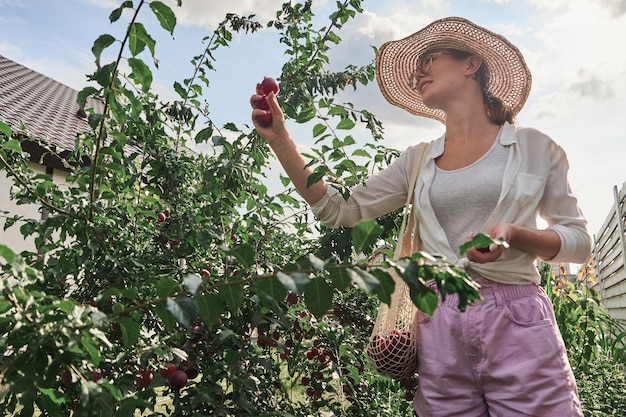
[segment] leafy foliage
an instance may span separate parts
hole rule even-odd
[[[616,416],[626,414],[626,404],[623,393],[626,389],[626,328],[618,321],[612,318],[608,312],[600,303],[600,297],[595,288],[597,281],[593,261],[584,264],[574,280],[570,280],[561,269],[553,273],[548,263],[542,269],[543,279],[546,283],[546,290],[554,306],[557,323],[562,334],[577,381],[585,416]]]
[[[6,213],[5,227],[18,227],[24,237],[34,237],[36,251],[18,253],[0,244],[0,317],[1,381],[0,410],[6,415],[134,416],[138,413],[179,416],[313,415],[323,412],[357,416],[404,414],[412,407],[404,398],[414,387],[414,381],[396,382],[373,373],[362,355],[379,299],[385,301],[394,285],[386,269],[394,266],[410,285],[415,303],[430,314],[438,302],[425,283],[435,280],[442,293],[459,293],[463,307],[476,298],[476,290],[462,273],[442,260],[419,253],[395,263],[373,263],[369,255],[382,243],[393,244],[397,236],[398,213],[334,232],[315,225],[306,207],[285,180],[285,191],[274,195],[267,191],[265,172],[272,157],[267,146],[249,126],[215,124],[201,97],[210,84],[216,49],[230,47],[233,35],[274,29],[287,50],[281,77],[281,102],[289,119],[301,123],[313,121],[312,135],[319,146],[309,155],[316,171],[310,181],[323,177],[347,196],[351,187],[393,160],[398,152],[379,145],[383,127],[372,113],[336,101],[336,93],[350,86],[355,89],[373,81],[373,65],[330,72],[328,50],[340,42],[340,28],[362,10],[360,0],[339,1],[324,28],[314,28],[311,1],[283,4],[273,21],[259,23],[254,16],[228,15],[204,41],[204,50],[191,59],[192,75],[172,86],[179,99],[163,104],[153,91],[153,69],[158,67],[156,42],[141,21],[145,14],[156,17],[162,29],[173,35],[176,25],[176,12],[161,1],[124,1],[108,15],[111,23],[129,22],[120,36],[103,34],[93,42],[94,72],[88,77],[92,84],[79,92],[78,104],[87,116],[89,130],[75,138],[74,150],[65,155],[48,148],[44,154],[57,158],[68,171],[65,187],[32,170],[21,142],[34,139],[14,135],[10,126],[0,121],[0,166],[14,182],[12,197],[18,204],[38,204],[48,213],[41,219]],[[352,134],[360,126],[370,132],[370,142],[357,147]],[[94,95],[102,102],[101,108],[86,108],[86,99]],[[188,146],[206,144],[210,152],[198,154]],[[113,62],[106,58],[114,47]]]

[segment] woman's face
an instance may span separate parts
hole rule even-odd
[[[431,108],[444,110],[445,111],[451,101],[461,97],[462,88],[468,77],[466,72],[467,62],[470,57],[462,58],[448,50],[437,50],[424,53],[418,64],[418,68],[416,72],[417,81],[415,86],[422,98],[425,105]]]

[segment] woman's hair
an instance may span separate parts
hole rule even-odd
[[[500,99],[494,96],[488,91],[487,86],[489,78],[488,68],[486,62],[483,60],[482,64],[474,75],[474,79],[478,82],[483,94],[483,100],[487,114],[492,121],[498,125],[503,125],[505,122],[514,123],[514,116],[512,111],[506,107]],[[451,53],[454,58],[459,59],[464,59],[475,54],[467,51],[452,49],[447,49],[446,51]]]

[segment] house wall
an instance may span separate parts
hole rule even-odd
[[[17,205],[15,201],[10,198],[10,190],[14,186],[12,178],[8,178],[4,170],[0,170],[0,211],[10,211],[9,217],[18,214],[26,218],[41,219],[41,210],[40,206],[35,204],[21,205]],[[0,243],[4,244],[17,253],[25,250],[30,251],[36,251],[34,239],[32,236],[26,239],[21,235],[20,228],[23,222],[18,222],[6,230],[4,230],[7,215],[0,213]],[[53,181],[58,184],[63,184],[67,175],[63,170],[52,170]],[[47,168],[35,163],[30,162],[29,167],[37,173],[45,174]]]

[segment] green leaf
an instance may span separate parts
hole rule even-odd
[[[225,251],[226,254],[234,256],[245,268],[250,268],[254,263],[254,256],[255,254],[254,249],[250,244],[244,243],[232,248],[226,248]]]
[[[128,61],[129,65],[132,70],[130,77],[136,83],[142,86],[142,91],[145,93],[149,91],[153,80],[153,76],[151,71],[149,67],[140,59],[134,58],[129,58]]]
[[[122,334],[122,340],[125,347],[131,347],[137,340],[139,336],[140,330],[140,325],[132,319],[128,317],[118,317],[116,321],[119,323]]]
[[[333,293],[331,287],[326,283],[324,279],[318,277],[311,280],[304,294],[305,303],[310,312],[317,318],[323,317],[332,306]]]
[[[197,274],[192,274],[188,273],[183,278],[183,283],[185,287],[191,294],[196,295],[203,282],[201,277]]]
[[[14,151],[20,153],[22,152],[22,150],[20,142],[16,140],[8,140],[1,145],[2,149],[4,149]]]
[[[51,400],[52,402],[53,403],[58,405],[63,404],[66,402],[66,398],[62,392],[52,389],[42,387],[38,387],[39,391]]]
[[[93,343],[91,336],[88,332],[84,331],[82,335],[81,342],[83,346],[89,355],[91,359],[92,364],[97,367],[101,360],[99,352],[95,345]]]
[[[347,118],[343,118],[337,125],[336,128],[339,129],[348,130],[354,128],[355,124],[351,119]]]
[[[96,65],[100,68],[100,60],[103,50],[115,42],[116,39],[111,35],[103,34],[98,37],[94,43],[92,47],[92,52],[96,59]]]
[[[256,282],[256,292],[259,293],[260,292],[277,301],[283,301],[287,295],[287,291],[281,283],[277,277],[269,277],[271,278],[258,279]]]
[[[319,271],[324,271],[326,267],[326,263],[321,259],[310,253],[308,257],[312,267],[316,270]]]
[[[302,293],[308,285],[312,279],[307,274],[299,272],[291,272],[287,273],[279,272],[276,275],[277,278],[286,290],[298,294]]]
[[[57,308],[60,310],[69,315],[73,312],[75,304],[72,300],[62,300],[58,303]]]
[[[299,123],[305,123],[313,119],[316,115],[316,111],[315,107],[312,106],[304,108],[297,116],[295,120]]]
[[[189,327],[193,321],[195,321],[198,316],[198,307],[194,299],[185,296],[181,296],[174,299],[168,298],[166,303],[167,309],[176,319],[181,324],[186,327]]]
[[[323,179],[325,175],[325,172],[319,171],[315,171],[307,177],[307,188]]]
[[[165,329],[165,330],[169,331],[173,329],[176,324],[176,321],[172,314],[168,311],[165,303],[158,303],[155,307],[155,312],[161,321]]]
[[[152,403],[140,398],[133,396],[129,396],[122,399],[120,404],[119,409],[115,414],[116,417],[131,417],[136,416],[136,410],[148,410],[152,411],[154,406]]]
[[[329,110],[328,115],[338,115],[343,116],[347,115],[347,112],[345,108],[341,106],[334,106]]]
[[[287,187],[291,182],[291,179],[287,176],[285,176],[281,174],[279,176],[281,183],[283,187]]]
[[[331,279],[336,288],[342,291],[349,287],[352,281],[348,272],[347,273],[347,268],[341,267],[329,269]]]
[[[375,269],[370,271],[372,275],[376,277],[379,281],[379,285],[375,293],[378,297],[380,301],[384,303],[389,305],[391,302],[391,296],[395,288],[396,283],[389,271],[381,269]]]
[[[366,158],[371,159],[371,157],[370,153],[363,149],[356,149],[353,153],[352,151],[352,156],[358,157],[357,156]]]
[[[157,296],[160,298],[164,298],[169,296],[173,293],[178,290],[179,284],[175,281],[169,277],[163,276],[158,280],[156,287]]]
[[[212,124],[210,124],[210,125],[203,129],[198,132],[195,137],[195,143],[198,144],[206,142],[211,136],[212,135],[214,130]]]
[[[319,123],[315,125],[313,129],[313,137],[315,137],[319,136],[324,133],[327,129],[327,126],[323,124]]]
[[[347,273],[348,273],[353,283],[362,289],[369,293],[374,293],[379,285],[379,280],[373,275],[366,271],[357,268],[355,269],[347,269]]]
[[[495,240],[490,236],[482,232],[480,232],[470,240],[461,245],[459,249],[460,251],[460,255],[463,256],[468,251],[473,248],[487,248],[493,244],[501,246],[508,248],[509,244],[503,240]]]
[[[232,312],[237,312],[243,304],[245,297],[244,289],[241,284],[230,284],[232,285],[227,285],[220,288],[220,297],[228,306]]]
[[[53,417],[61,417],[67,415],[62,411],[60,406],[66,403],[67,399],[63,393],[54,389],[41,387],[36,387],[42,394],[42,402],[47,414]]]
[[[376,243],[384,230],[375,220],[370,219],[360,221],[353,227],[351,232],[355,253],[361,253]]]
[[[198,308],[198,312],[200,317],[207,325],[211,325],[217,322],[220,318],[224,310],[224,304],[222,300],[218,294],[206,294],[202,295],[199,295],[195,297]]]
[[[143,24],[138,22],[134,22],[129,29],[129,40],[128,45],[133,57],[136,56],[144,50],[147,45],[154,57],[154,52],[155,42],[150,36],[147,32]]]
[[[109,16],[109,19],[111,23],[112,23],[118,20],[121,16],[124,9],[125,8],[132,8],[133,4],[131,0],[127,0],[122,3],[119,8],[113,10]]]
[[[0,133],[4,134],[7,138],[11,138],[12,136],[12,131],[11,126],[1,120],[0,121]]]
[[[419,310],[420,310],[431,317],[434,312],[439,302],[439,298],[435,292],[435,291],[429,288],[426,288],[426,291],[416,291],[414,286],[410,285],[410,296],[413,302]]]
[[[170,7],[159,1],[150,1],[150,7],[154,13],[163,29],[167,30],[172,35],[176,24],[176,18],[174,13]]]
[[[1,244],[0,245],[0,256],[4,258],[7,261],[8,265],[12,263],[15,257],[15,252],[8,247],[8,246]]]

